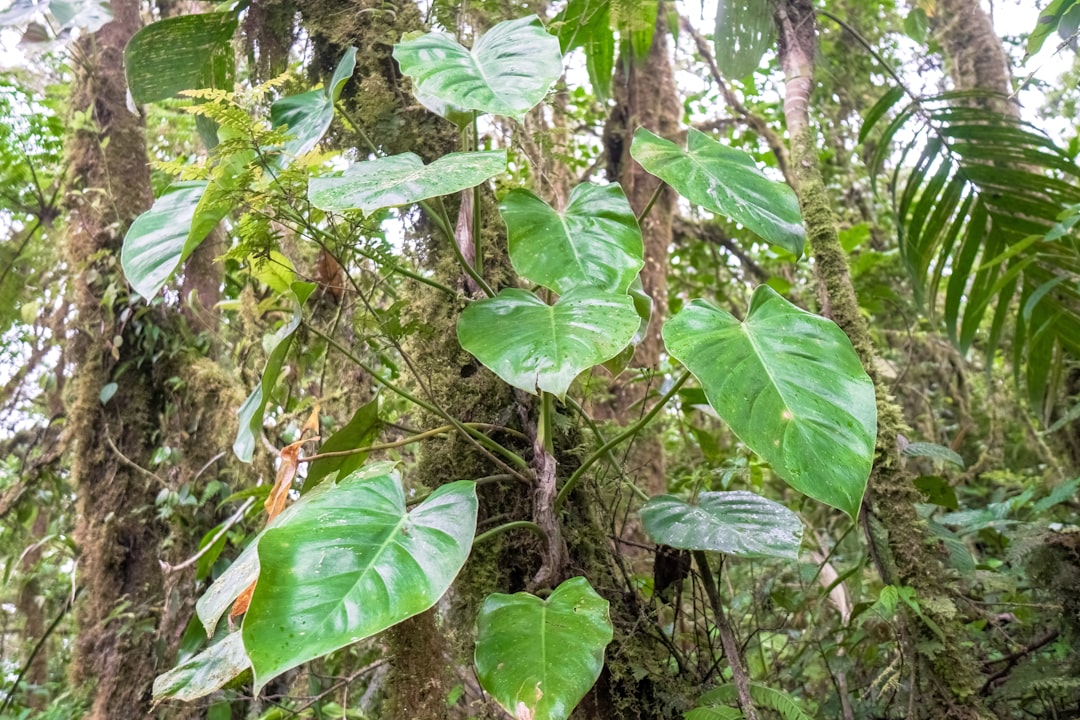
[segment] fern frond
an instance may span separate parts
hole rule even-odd
[[[756,705],[777,711],[785,720],[811,720],[810,716],[801,708],[799,702],[789,694],[781,690],[757,683],[750,683],[750,695]],[[717,687],[705,693],[699,700],[699,704],[705,706],[716,706],[729,705],[737,701],[737,689],[734,684],[726,684]]]

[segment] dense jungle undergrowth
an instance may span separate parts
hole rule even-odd
[[[1041,2],[802,0],[475,2],[384,0],[244,0],[220,3],[118,0],[16,0],[0,13],[0,255],[0,531],[0,718],[116,718],[481,720],[1080,718],[1080,151],[1076,0]]]

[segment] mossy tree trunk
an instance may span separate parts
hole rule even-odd
[[[156,517],[154,499],[161,488],[145,468],[154,446],[159,398],[149,357],[144,357],[149,318],[125,311],[126,286],[117,261],[124,230],[152,201],[142,118],[127,109],[122,53],[127,41],[140,25],[139,3],[134,0],[113,1],[113,21],[77,42],[79,62],[70,103],[72,113],[85,113],[89,121],[74,127],[69,143],[72,182],[67,201],[70,214],[66,242],[67,257],[74,275],[71,287],[76,318],[69,356],[75,368],[68,410],[68,428],[73,446],[71,475],[76,487],[78,512],[76,536],[80,552],[76,575],[83,592],[76,615],[80,629],[72,669],[73,679],[87,688],[91,703],[88,718],[102,720],[148,715],[150,688],[157,666],[154,631],[161,605],[160,541],[168,531]],[[117,393],[104,404],[100,398],[103,386],[116,381]]]
[[[868,324],[861,313],[820,170],[816,139],[809,114],[817,40],[815,11],[811,0],[786,0],[775,5],[775,17],[779,32],[779,54],[786,78],[784,109],[790,138],[792,167],[816,274],[830,316],[849,336],[877,388],[878,432],[876,455],[862,516],[871,548],[885,583],[914,587],[927,614],[938,624],[943,638],[942,643],[925,623],[909,614],[907,619],[908,649],[917,663],[918,685],[907,688],[913,700],[916,693],[924,693],[925,716],[969,720],[989,716],[978,693],[982,682],[977,660],[962,644],[964,631],[952,600],[954,591],[934,550],[924,522],[917,517],[915,506],[921,499],[900,458],[897,436],[905,429],[902,413],[875,369],[875,351]],[[872,530],[874,525],[883,527],[885,538]]]

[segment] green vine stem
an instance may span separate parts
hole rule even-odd
[[[542,541],[546,543],[548,538],[546,534],[540,526],[533,522],[529,521],[513,521],[498,526],[482,533],[476,536],[473,543],[474,546],[505,532],[516,529],[526,529],[536,534]]]
[[[555,508],[557,512],[566,501],[572,491],[595,462],[623,442],[639,433],[663,408],[691,376],[690,371],[684,371],[665,395],[643,417],[613,438],[605,443],[584,460],[564,484],[555,501]]]

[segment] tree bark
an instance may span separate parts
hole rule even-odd
[[[911,632],[922,642],[914,643],[923,687],[908,687],[909,693],[925,692],[933,707],[930,717],[971,720],[989,715],[978,693],[981,679],[975,656],[961,646],[963,629],[955,612],[938,612],[931,608],[952,608],[953,590],[934,551],[924,523],[918,518],[914,507],[920,496],[902,466],[896,437],[905,429],[902,413],[876,371],[875,352],[868,324],[861,313],[820,170],[814,132],[810,124],[809,104],[813,86],[814,58],[817,47],[815,12],[811,0],[786,0],[774,6],[779,35],[779,54],[786,78],[784,109],[790,138],[792,167],[816,274],[834,321],[847,333],[876,387],[878,426],[876,456],[863,509],[864,527],[885,583],[912,586],[925,601],[924,606],[944,635],[943,647],[925,651],[937,638],[920,618],[907,617]],[[888,533],[883,542],[871,528],[878,521]]]
[[[155,517],[154,502],[158,489],[144,467],[154,447],[152,437],[159,411],[149,357],[140,357],[145,320],[122,315],[123,301],[125,284],[117,260],[125,227],[151,204],[152,196],[142,120],[127,109],[122,50],[141,22],[137,0],[114,0],[113,21],[77,42],[79,62],[71,96],[72,113],[86,113],[89,120],[76,127],[68,145],[73,183],[66,200],[70,215],[65,247],[74,277],[71,286],[76,318],[70,356],[76,368],[68,409],[70,438],[73,442],[72,476],[77,492],[78,581],[85,589],[76,615],[80,630],[72,667],[73,679],[87,686],[92,704],[87,718],[99,720],[148,715],[150,688],[157,665],[153,634],[161,599],[158,548],[166,529]],[[110,401],[101,403],[101,389],[113,380],[120,386]]]

